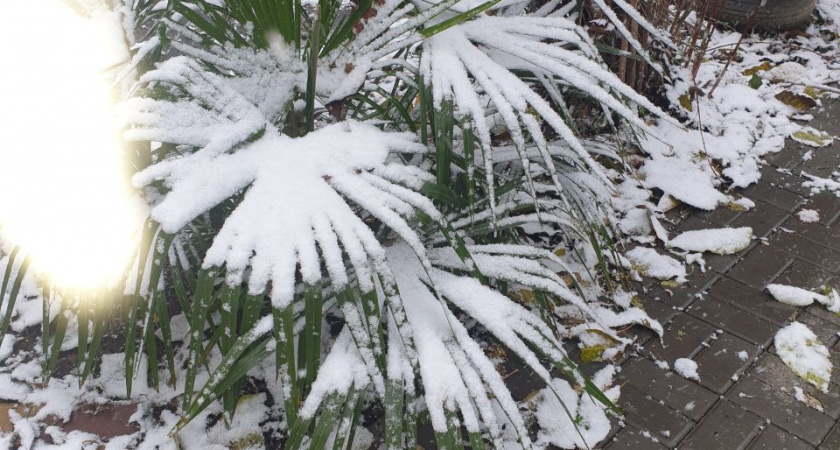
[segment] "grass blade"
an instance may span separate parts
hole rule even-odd
[[[20,293],[20,289],[30,263],[30,257],[26,256],[18,269],[18,272],[12,287],[6,307],[5,315],[2,322],[0,325],[0,346],[4,342],[5,335],[10,323],[17,297]]]

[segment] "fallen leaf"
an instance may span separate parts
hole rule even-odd
[[[742,75],[749,76],[753,76],[760,72],[769,71],[773,67],[769,61],[765,61],[761,63],[761,64],[745,70]]]
[[[792,139],[798,142],[812,147],[819,148],[825,147],[831,145],[835,139],[832,136],[825,132],[809,127],[803,127],[799,130],[791,134]]]
[[[807,96],[794,93],[788,90],[784,90],[774,97],[783,103],[796,109],[799,111],[805,111],[816,106],[817,104],[815,100]]]
[[[811,86],[807,86],[804,90],[804,93],[810,97],[814,99],[820,98],[822,95],[822,91],[820,91]]]
[[[686,93],[679,97],[679,102],[681,106],[685,109],[690,112],[693,111],[692,98],[693,97],[688,94],[690,93]]]

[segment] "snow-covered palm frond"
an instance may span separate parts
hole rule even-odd
[[[472,117],[483,154],[485,174],[492,189],[493,160],[492,127],[488,119],[491,112],[497,114],[504,129],[509,132],[524,167],[529,167],[532,160],[541,162],[557,187],[561,186],[540,119],[571,149],[576,160],[582,164],[581,170],[586,170],[605,180],[601,167],[595,162],[574,131],[550,102],[537,93],[534,86],[515,73],[527,72],[540,81],[542,86],[559,98],[558,87],[565,86],[580,91],[642,129],[646,127],[635,111],[625,104],[625,98],[651,111],[664,115],[646,99],[619,81],[617,77],[598,63],[597,51],[589,40],[574,23],[563,18],[484,16],[444,31],[425,41],[421,62],[421,70],[426,82],[432,84],[436,108],[444,102],[453,102],[461,115]],[[539,158],[531,158],[525,148],[529,138],[539,153]],[[493,105],[493,110],[488,110],[487,104]]]
[[[228,283],[235,285],[245,281],[254,295],[266,291],[270,283],[274,308],[284,309],[293,301],[299,273],[301,282],[312,286],[322,281],[322,262],[335,292],[341,290],[354,278],[363,292],[374,292],[374,279],[381,280],[390,295],[394,279],[386,264],[383,247],[364,219],[373,217],[382,222],[413,247],[425,261],[425,248],[415,230],[407,223],[418,209],[434,220],[442,218],[430,201],[416,192],[431,176],[420,169],[387,160],[392,153],[423,154],[427,149],[417,143],[414,135],[403,133],[385,133],[369,125],[349,121],[325,127],[296,140],[280,134],[259,111],[258,107],[229,86],[223,77],[201,70],[201,66],[185,57],[171,59],[142,78],[147,84],[177,86],[192,95],[176,101],[138,99],[128,104],[139,112],[127,137],[183,145],[183,151],[165,158],[133,177],[138,188],[161,182],[167,193],[152,210],[152,217],[168,233],[177,233],[192,220],[242,191],[243,196],[217,233],[203,261],[205,268],[224,267]],[[360,321],[349,323],[357,344],[370,348],[365,358],[380,393],[385,389],[373,357],[383,352],[375,334],[363,329]],[[397,296],[387,307],[401,309]],[[361,313],[345,310],[348,319]],[[349,260],[353,270],[348,270],[344,260]]]
[[[434,430],[444,441],[451,430],[463,426],[472,437],[486,432],[495,448],[504,448],[502,429],[504,424],[511,424],[518,443],[524,448],[531,448],[528,430],[517,405],[493,363],[454,313],[452,307],[478,322],[529,366],[543,381],[551,382],[551,373],[540,361],[541,355],[569,376],[576,385],[595,395],[601,394],[574,369],[552,330],[536,315],[470,276],[460,276],[438,268],[428,272],[410,247],[401,241],[387,250],[388,261],[395,271],[398,286],[405,302],[407,320],[414,334],[423,396]],[[331,394],[343,396],[366,385],[370,381],[353,367],[360,359],[359,355],[347,347],[347,335],[342,335],[325,362],[324,371],[314,383],[314,387],[302,410],[302,418],[312,419],[320,403]],[[396,340],[388,354],[389,382],[413,387],[415,374],[407,369],[411,365]],[[498,261],[497,267],[510,266],[506,261]],[[533,352],[532,348],[538,349],[540,356]],[[349,376],[336,377],[338,372]],[[400,441],[400,446],[411,444]]]

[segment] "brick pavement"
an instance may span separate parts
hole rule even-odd
[[[814,152],[815,157],[805,162],[800,158],[808,148],[789,140],[787,149],[768,158],[761,181],[740,193],[756,202],[756,208],[746,213],[725,209],[707,213],[685,209],[669,213],[674,232],[725,226],[752,226],[758,239],[739,255],[707,257],[708,271],[691,275],[688,285],[669,290],[649,281],[640,299],[651,316],[661,321],[667,330],[661,342],[649,331],[635,328],[629,332],[639,336],[639,352],[624,359],[619,377],[624,384],[619,405],[626,412],[624,427],[615,426],[612,435],[599,447],[606,450],[689,449],[720,450],[739,449],[840,450],[840,318],[817,305],[799,309],[776,302],[763,290],[767,284],[775,282],[813,289],[827,283],[840,289],[840,199],[829,192],[810,197],[799,174],[801,170],[824,177],[840,167],[840,142]],[[792,373],[777,356],[771,342],[777,330],[794,319],[808,325],[830,350],[835,367],[828,395],[821,392]],[[654,364],[657,359],[671,364],[683,356],[698,362],[700,382],[687,380]],[[840,136],[840,102],[833,102],[808,125]],[[823,413],[795,399],[792,387],[798,386],[822,403]],[[815,224],[802,223],[794,214],[803,208],[819,210],[821,221]],[[777,168],[790,169],[789,174],[777,172]],[[747,359],[739,358],[739,352],[747,352]]]

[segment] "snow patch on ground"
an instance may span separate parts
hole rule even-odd
[[[795,399],[821,412],[825,411],[824,410],[822,404],[816,399],[803,391],[803,389],[798,386],[793,386]]]
[[[541,428],[537,440],[537,446],[546,446],[550,444],[565,449],[577,449],[592,448],[607,436],[611,427],[605,406],[586,393],[578,394],[565,379],[554,378],[550,387],[543,389],[540,393],[542,400],[537,407],[535,416]],[[620,396],[620,386],[611,387],[616,370],[615,366],[609,365],[595,374],[592,381],[614,404]]]
[[[832,366],[827,348],[820,342],[815,334],[804,324],[798,322],[794,322],[776,333],[774,341],[777,352],[782,360],[800,377],[824,392],[828,392],[829,382],[831,378]]]
[[[820,215],[818,211],[810,209],[802,209],[796,214],[799,220],[804,223],[816,223],[820,221]]]
[[[840,309],[840,295],[834,290],[830,290],[827,295],[818,294],[807,290],[792,286],[777,284],[770,284],[766,288],[772,296],[777,300],[783,303],[794,306],[808,306],[815,302],[825,305],[829,311],[837,313]]]
[[[790,136],[792,140],[816,148],[821,148],[829,146],[834,142],[834,138],[826,132],[815,129],[814,128],[805,126],[794,132]]]
[[[701,381],[699,375],[697,371],[698,367],[697,363],[695,361],[685,358],[680,358],[675,361],[674,365],[674,369],[676,373],[685,378],[697,381]]]
[[[699,230],[684,232],[668,242],[669,247],[674,247],[689,251],[698,252],[710,252],[722,255],[734,254],[743,250],[749,246],[753,236],[752,228],[748,227],[740,228],[727,228]]]
[[[661,254],[650,248],[644,247],[638,247],[626,253],[626,256],[629,260],[633,269],[644,275],[663,280],[673,279],[680,283],[687,282],[686,277],[687,273],[683,264],[671,257]]]

